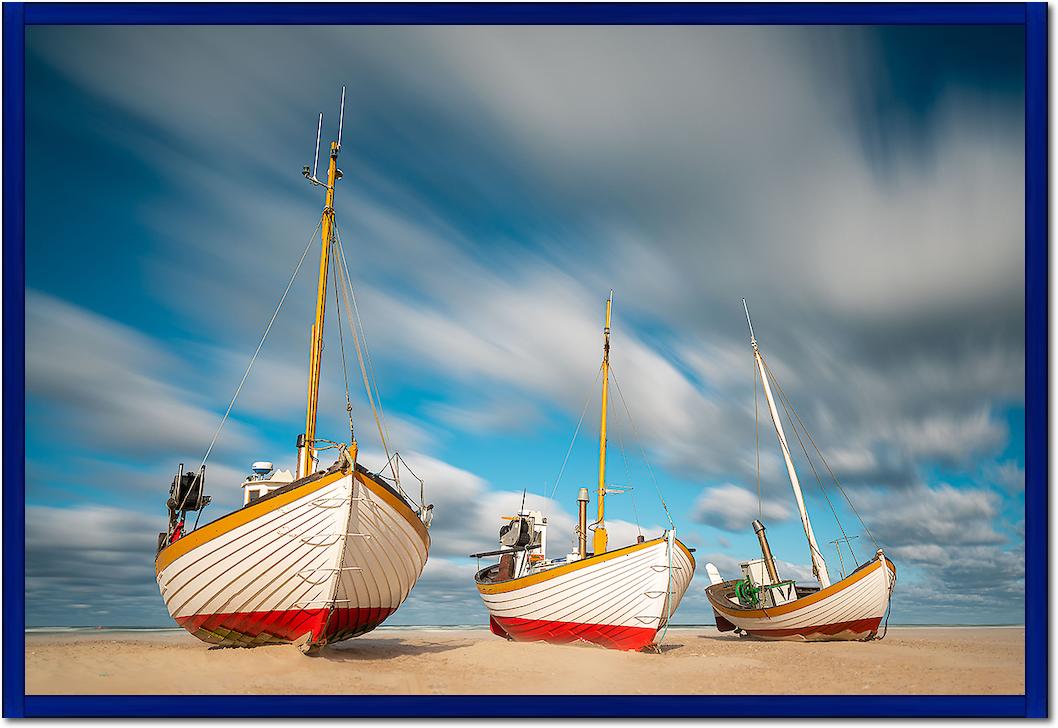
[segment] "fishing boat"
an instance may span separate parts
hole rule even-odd
[[[692,552],[678,539],[670,517],[670,528],[652,539],[640,535],[635,543],[610,549],[604,515],[606,495],[624,491],[606,485],[608,383],[611,377],[609,357],[612,291],[606,307],[601,377],[602,385],[596,520],[587,522],[588,488],[581,488],[578,497],[578,525],[576,529],[576,549],[559,558],[547,559],[547,519],[542,512],[526,508],[524,501],[516,516],[505,517],[499,536],[500,549],[470,555],[477,558],[499,556],[499,561],[476,572],[475,583],[490,616],[490,631],[511,641],[540,641],[552,643],[586,642],[617,650],[637,650],[660,645],[672,616],[689,586],[696,565]],[[592,550],[588,550],[588,532],[592,532]]]
[[[325,189],[323,213],[317,226],[321,242],[315,314],[310,336],[307,411],[304,431],[297,438],[296,472],[277,470],[267,461],[256,462],[243,485],[243,506],[197,528],[198,519],[212,497],[205,495],[205,464],[315,236],[311,237],[198,470],[185,471],[182,463],[170,486],[168,529],[159,535],[155,567],[160,591],[170,615],[181,626],[204,642],[228,647],[291,643],[310,654],[327,645],[371,632],[403,603],[422,572],[429,554],[432,506],[425,505],[421,480],[417,501],[401,486],[400,454],[389,452],[366,347],[334,211],[334,187],[343,175],[338,168],[345,95],[343,88],[337,140],[330,143],[326,182],[317,179],[323,114],[319,116],[314,167],[302,171],[311,184]],[[340,347],[344,363],[343,319],[350,329],[369,401],[392,477],[371,471],[359,462],[347,376],[345,406],[349,422],[349,442],[335,442],[318,438],[316,431],[328,279],[333,279]],[[321,467],[320,455],[330,448],[337,456],[333,464]],[[191,514],[195,514],[195,526],[187,526]]]
[[[752,522],[761,550],[761,558],[741,563],[741,579],[724,581],[713,563],[705,566],[711,582],[705,593],[714,611],[717,629],[764,639],[818,641],[869,640],[877,637],[882,619],[887,616],[896,580],[896,567],[877,544],[874,556],[845,574],[840,544],[844,543],[855,557],[851,537],[841,528],[843,538],[834,541],[841,566],[841,579],[832,583],[826,562],[817,543],[772,387],[778,390],[781,404],[806,458],[811,461],[804,439],[809,441],[842,495],[844,491],[767,366],[754,335],[747,304],[743,298],[755,364],[755,378],[759,378],[781,450],[808,545],[812,569],[818,584],[802,585],[781,577],[767,539],[765,526],[759,519]],[[825,497],[826,492],[820,479],[819,484]]]

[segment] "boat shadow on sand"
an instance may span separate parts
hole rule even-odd
[[[429,642],[407,641],[397,638],[380,639],[357,641],[324,647],[315,657],[319,659],[340,662],[371,661],[393,659],[400,657],[439,653],[471,646],[471,640],[456,640],[440,642]]]
[[[335,661],[366,661],[394,659],[399,657],[438,653],[470,646],[470,641],[417,644],[413,642],[407,642],[398,638],[356,641],[348,644],[332,645],[326,646],[307,656],[314,658]],[[291,645],[272,644],[256,646],[250,650],[289,650]],[[211,645],[207,651],[241,651],[248,648],[234,647],[223,645]]]

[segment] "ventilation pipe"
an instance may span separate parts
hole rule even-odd
[[[579,551],[579,555],[582,560],[587,557],[587,507],[589,496],[587,488],[580,488],[578,497],[579,517],[578,533]]]
[[[752,524],[759,541],[766,569],[770,580],[772,584],[777,584],[779,580],[773,556],[765,534],[765,526],[758,520],[754,520]]]

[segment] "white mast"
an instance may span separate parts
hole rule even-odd
[[[813,571],[822,588],[830,587],[830,580],[826,565],[818,546],[812,529],[800,486],[780,418],[774,401],[763,361],[753,331],[746,301],[743,297],[743,301],[751,336],[751,342],[757,367],[784,459],[794,493],[797,506],[810,549]]]

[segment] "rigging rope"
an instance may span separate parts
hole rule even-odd
[[[845,499],[866,533],[874,545],[876,549],[879,548],[879,544],[859,514],[852,501],[842,487],[839,481],[833,471],[815,443],[809,431],[802,425],[805,433],[813,447],[819,456],[821,461],[830,475],[839,491]],[[800,420],[795,410],[793,415]]]
[[[245,370],[233,396],[211,441],[201,462],[200,469],[204,466],[220,434],[226,423],[243,386],[284,303],[298,272],[308,253],[316,234],[322,223],[322,219],[315,227],[276,307]]]
[[[340,236],[340,229],[335,222],[335,231],[346,277],[349,282],[349,292],[353,305],[353,312],[356,317],[358,329],[363,340],[363,348],[367,363],[367,367],[373,388],[374,394],[382,419],[382,426],[386,433],[387,441],[391,439],[382,404],[382,400],[377,386],[378,378],[374,367],[367,340],[366,331],[360,316],[353,285]]]
[[[812,559],[812,570],[816,577],[820,578],[815,562],[815,556],[818,555],[821,561],[825,564],[826,559],[815,544],[813,544],[814,539],[810,533],[810,527],[807,514],[807,505],[801,513],[801,518],[810,550],[810,555]],[[772,420],[775,431],[780,444],[784,444],[786,448],[783,456],[789,458],[787,465],[788,469],[792,467],[792,452],[789,452],[788,440],[783,435],[780,431],[781,427],[781,420],[772,400],[770,404],[773,413]],[[768,379],[778,385],[763,356],[758,350],[756,354],[760,359],[767,373]],[[791,482],[795,476],[791,474]],[[762,375],[762,384],[765,383]],[[779,403],[783,404],[781,398]]]
[[[360,332],[351,320],[347,320],[353,335],[355,348],[368,400],[370,404],[385,454],[395,481],[399,487],[397,471],[390,452],[385,429],[380,414],[380,407],[376,405],[374,393],[378,390],[373,390],[365,360],[363,348],[367,348],[365,339],[362,349],[360,338]],[[357,322],[361,321],[355,303],[355,299],[350,303],[352,285],[340,237],[337,233],[337,227],[335,227],[339,253],[342,264],[343,274],[340,278],[342,285],[342,293],[347,309],[356,312]]]
[[[586,400],[566,454],[549,498],[554,498],[558,486],[565,469],[576,439],[584,419],[588,406],[592,398],[593,391],[591,391]],[[595,383],[597,383],[602,370],[601,363],[596,375]],[[592,389],[594,390],[594,383]]]
[[[780,400],[790,426],[796,437],[821,491],[835,519],[837,525],[852,554],[854,561],[856,561],[855,553],[850,540],[844,529],[836,510],[820,478],[813,461],[809,455],[796,425],[790,414],[792,407],[776,382],[776,386],[780,393]],[[768,368],[769,375],[774,382],[774,377]]]
[[[342,329],[342,323],[341,308],[338,295],[338,279],[337,270],[339,261],[332,245],[329,252],[332,258],[332,277],[334,284],[335,308],[337,321],[344,382],[345,386],[346,408],[348,418],[351,443],[355,440],[350,391],[347,367],[347,361],[344,346],[344,337]]]
[[[618,442],[625,468],[625,478],[626,482],[631,482],[632,478],[631,469],[629,465],[621,431],[618,427],[616,431]],[[642,536],[641,524],[638,517],[637,507],[635,497],[635,488],[630,486],[628,489],[633,497],[631,498],[633,513],[637,529],[638,535]]]
[[[377,407],[376,422],[384,433],[384,446],[388,455],[388,443],[392,441],[385,415],[381,397],[378,387],[378,377],[375,370],[367,341],[366,330],[361,319],[353,285],[344,249],[340,235],[340,229],[335,222],[335,232],[342,261],[345,278],[348,283],[348,293],[352,303],[352,311],[356,318],[358,335],[363,339],[363,357],[366,361],[366,366],[370,382],[370,389],[369,394],[373,393],[373,407]],[[399,463],[395,462],[391,468],[395,481],[399,487],[399,471],[395,466]]]
[[[635,497],[635,492],[634,488],[631,488],[632,504],[633,514],[637,529],[637,534],[641,539],[643,536],[640,520],[638,514],[636,502]]]
[[[830,475],[839,491],[845,499],[855,516],[874,545],[876,549],[880,547],[858,512],[837,478],[826,459],[815,442],[803,421],[797,413],[788,399],[780,384],[775,378],[765,361],[765,367],[768,372],[770,379],[774,382],[782,400],[784,400],[790,404],[789,410],[797,421],[812,445],[818,456]],[[850,551],[852,549],[850,542]],[[812,459],[809,459],[810,464]],[[804,447],[802,442],[802,449]]]
[[[611,362],[609,369],[627,417],[632,426],[635,439],[640,451],[668,521],[671,528],[675,528],[671,514],[664,499],[650,463],[646,456],[645,450],[642,444],[642,440],[635,422],[632,418],[615,373],[612,363]]]

